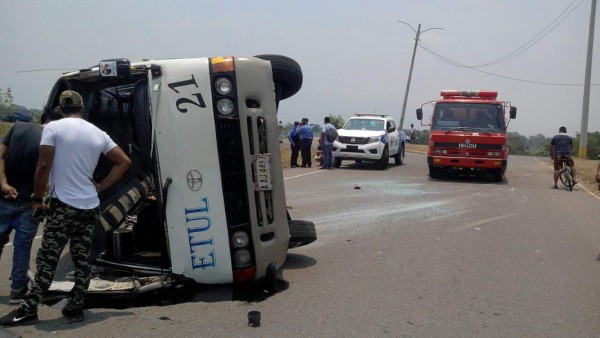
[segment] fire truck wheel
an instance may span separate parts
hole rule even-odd
[[[271,63],[273,75],[273,80],[275,84],[276,98],[277,102],[289,98],[298,92],[302,86],[303,80],[303,74],[300,65],[293,59],[284,56],[271,54],[266,54],[262,55],[258,55],[255,57],[265,60],[270,61]]]
[[[504,171],[501,169],[495,169],[493,173],[494,181],[497,182],[503,182]]]
[[[378,161],[377,165],[378,169],[383,170],[387,169],[388,164],[389,160],[389,150],[387,146],[388,145],[386,145],[383,151],[381,159]]]
[[[433,179],[438,179],[440,176],[440,169],[435,167],[431,165],[429,165],[429,176]]]
[[[337,168],[341,167],[342,161],[342,159],[340,158],[334,158],[334,162],[333,164],[335,168]]]
[[[290,237],[288,248],[294,248],[302,246],[309,244],[313,242],[317,239],[317,236],[314,223],[309,221],[299,220],[289,220],[288,222]]]

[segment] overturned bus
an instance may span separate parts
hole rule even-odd
[[[288,249],[308,244],[317,239],[314,224],[308,221],[291,220],[286,204],[281,163],[277,111],[279,102],[297,93],[301,87],[303,78],[300,66],[292,59],[277,55],[261,55],[256,57],[222,57],[154,60],[132,63],[126,59],[103,60],[96,66],[65,74],[54,85],[45,108],[49,110],[57,106],[60,92],[69,89],[79,92],[84,99],[85,119],[106,132],[131,158],[132,166],[122,179],[100,195],[101,211],[94,242],[94,259],[97,266],[130,273],[134,276],[155,276],[150,279],[130,280],[130,288],[144,288],[140,280],[145,280],[159,286],[178,278],[204,284],[274,282],[285,260]],[[102,156],[94,173],[94,181],[101,181],[108,173],[113,163]]]

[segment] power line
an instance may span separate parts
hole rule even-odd
[[[484,64],[471,66],[472,67],[484,67],[488,66],[495,65],[508,60],[522,53],[536,44],[540,41],[546,36],[560,25],[572,12],[580,6],[583,0],[579,0],[579,2],[573,8],[569,9],[577,0],[573,0],[563,11],[562,13],[553,20],[541,31],[535,36],[512,52],[502,57],[490,62]],[[566,15],[564,14],[569,11]]]
[[[473,66],[468,66],[450,59],[439,54],[424,46],[423,42],[419,42],[419,47],[442,62],[456,67],[463,68],[467,68],[474,71],[497,77],[515,81],[545,85],[564,86],[580,87],[584,85],[582,84],[557,83],[545,82],[517,78],[498,74],[486,71],[484,71]],[[600,84],[591,84],[592,86],[596,86],[600,85]]]

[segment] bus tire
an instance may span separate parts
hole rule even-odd
[[[301,220],[289,220],[288,222],[290,237],[288,248],[294,248],[302,246],[307,245],[315,241],[317,237],[315,226],[313,222]]]
[[[266,54],[262,55],[258,55],[255,57],[271,62],[272,71],[276,94],[276,101],[284,100],[294,95],[301,89],[303,81],[303,74],[300,65],[294,60],[288,57],[272,54]]]

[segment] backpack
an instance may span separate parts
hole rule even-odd
[[[333,143],[337,138],[338,137],[338,133],[334,126],[331,127],[333,128],[329,128],[326,132],[325,136],[330,143]]]

